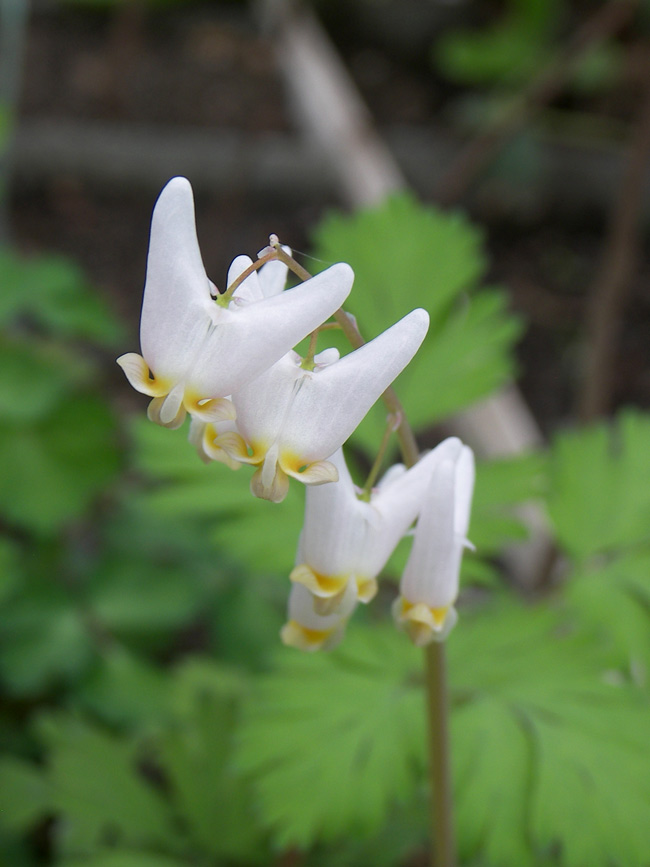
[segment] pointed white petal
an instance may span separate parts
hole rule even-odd
[[[374,340],[351,353],[336,363],[314,372],[314,376],[304,381],[295,396],[283,430],[283,445],[289,452],[301,456],[306,463],[327,457],[346,441],[370,408],[411,359],[424,339],[428,327],[429,317],[425,310],[414,310]]]
[[[462,551],[462,542],[454,532],[455,492],[455,478],[456,466],[454,462],[445,459],[436,467],[432,475],[428,492],[417,524],[414,542],[402,579],[400,588],[402,596],[412,604],[423,603],[432,608],[440,608],[452,605],[458,593],[458,576]]]
[[[284,290],[287,282],[288,267],[283,261],[275,260],[267,263],[258,271],[263,297],[271,297],[278,294]],[[285,246],[283,249],[290,257],[292,252],[290,248]]]
[[[350,575],[356,572],[360,556],[367,549],[368,519],[372,507],[358,499],[341,448],[329,460],[338,469],[339,481],[327,485],[306,488],[305,517],[300,542],[299,558],[318,574],[324,576]]]
[[[414,522],[421,510],[435,468],[444,460],[455,460],[460,453],[462,446],[461,440],[451,436],[420,459],[417,464],[405,471],[395,472],[392,467],[382,479],[371,497],[371,505],[382,519],[374,541],[369,550],[367,559],[369,574],[376,575],[382,570],[398,543]]]
[[[473,452],[469,447],[464,446],[456,464],[455,514],[454,519],[454,526],[456,534],[464,538],[467,534],[469,524],[475,476],[475,468]]]
[[[266,371],[233,394],[233,400],[237,414],[238,426],[244,439],[253,447],[258,446],[268,449],[277,438],[281,430],[291,402],[295,383],[307,374],[300,367],[300,357],[292,351],[284,356]]]
[[[197,394],[207,397],[234,395],[277,361],[308,334],[329,318],[344,302],[352,286],[353,272],[346,264],[337,264],[301,285],[269,298],[227,311],[231,316],[223,318],[203,343],[193,365],[190,385]]]
[[[260,281],[259,272],[253,271],[235,290],[234,297],[237,301],[250,303],[250,302],[262,300],[264,295]],[[238,279],[243,272],[253,264],[252,259],[244,255],[240,255],[234,259],[229,268],[227,278],[227,288],[230,288],[233,283]]]
[[[140,331],[142,354],[156,377],[177,381],[189,368],[197,348],[205,338],[212,323],[215,306],[210,295],[210,286],[201,258],[196,235],[193,198],[190,183],[184,178],[177,177],[171,180],[161,192],[153,212]]]

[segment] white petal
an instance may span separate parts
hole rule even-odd
[[[366,558],[370,574],[377,575],[382,570],[398,543],[414,522],[422,508],[435,468],[444,460],[454,460],[460,454],[462,443],[458,438],[450,437],[420,459],[417,464],[405,471],[397,474],[389,470],[371,496],[371,505],[381,518],[375,540],[371,545]]]
[[[355,572],[362,552],[367,548],[368,522],[367,518],[372,507],[358,499],[341,448],[329,459],[338,471],[339,481],[327,485],[307,488],[305,500],[305,518],[299,545],[299,560],[308,564],[310,568],[320,575],[329,576],[349,575]]]
[[[283,431],[283,446],[290,452],[301,456],[306,464],[327,457],[346,441],[370,408],[411,359],[424,339],[430,318],[424,310],[415,310],[369,343],[321,370],[315,370],[312,378],[305,380],[293,400]]]
[[[331,316],[343,303],[350,291],[354,274],[347,265],[338,263],[305,283],[267,299],[238,308],[228,308],[232,315],[223,318],[204,342],[193,365],[190,385],[197,394],[207,397],[218,397],[236,393],[276,362],[301,340]]]
[[[210,295],[210,286],[201,258],[196,235],[193,198],[190,183],[184,178],[177,177],[171,180],[161,192],[153,211],[140,332],[142,354],[156,377],[177,381],[185,374],[191,363],[197,348],[205,338],[212,323],[215,306]]]
[[[264,295],[260,281],[259,272],[253,271],[235,290],[234,297],[239,301],[251,302],[262,300]],[[252,259],[244,255],[240,255],[234,259],[229,268],[227,278],[227,288],[229,288],[242,273],[253,264]]]
[[[309,374],[300,368],[300,357],[292,350],[259,376],[233,394],[233,400],[236,410],[239,430],[244,438],[249,444],[268,449],[277,438],[281,430],[291,402],[296,382]]]
[[[469,447],[464,446],[456,464],[455,514],[454,521],[454,526],[456,534],[464,538],[468,531],[475,476],[475,469],[473,452]]]
[[[272,260],[261,267],[259,271],[259,279],[263,297],[271,297],[278,294],[284,290],[287,282],[288,267],[285,263],[279,260]],[[292,252],[289,247],[283,247],[283,249],[290,257]]]
[[[442,608],[453,603],[457,595],[462,542],[455,533],[454,528],[456,464],[446,459],[436,467],[431,477],[429,488],[417,525],[412,550],[403,575],[400,589],[402,596],[412,604],[422,603],[434,609]]]

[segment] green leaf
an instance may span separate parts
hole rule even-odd
[[[50,256],[23,258],[6,249],[0,252],[0,280],[3,290],[0,300],[0,324],[10,324],[13,320],[26,317],[54,334],[66,337],[81,337],[111,345],[120,335],[120,330],[96,291],[89,287],[77,265],[62,257]]]
[[[175,720],[159,739],[160,758],[171,787],[171,798],[177,810],[183,817],[194,847],[214,858],[227,858],[248,863],[259,863],[266,860],[260,846],[260,832],[255,827],[250,788],[232,768],[232,740],[245,683],[234,672],[197,659],[184,665],[174,675],[172,702],[175,712]]]
[[[235,472],[222,464],[215,463],[205,466],[187,441],[187,428],[171,431],[158,427],[140,418],[133,427],[136,449],[135,459],[137,464],[156,485],[139,497],[142,506],[165,519],[183,517],[212,521],[211,539],[222,550],[226,550],[232,558],[257,572],[288,574],[294,564],[295,549],[303,517],[303,493],[299,484],[293,484],[285,501],[277,505],[254,498],[250,492],[249,483],[251,473],[247,467]]]
[[[139,850],[121,848],[116,851],[102,852],[87,858],[75,858],[57,862],[57,867],[187,867],[187,862],[170,858],[160,855],[149,854]]]
[[[56,847],[63,854],[89,855],[104,844],[135,846],[154,844],[173,849],[177,842],[168,809],[160,796],[137,772],[137,749],[129,740],[116,737],[95,726],[70,717],[52,717],[41,720],[39,728],[50,754],[48,776],[52,787],[54,808],[63,815]]]
[[[525,528],[515,513],[516,507],[531,500],[540,499],[544,495],[547,484],[546,471],[546,455],[539,453],[532,453],[509,458],[504,458],[478,462],[469,536],[482,556],[499,552],[507,543],[527,537]]]
[[[551,455],[549,511],[561,546],[579,562],[597,554],[610,553],[648,543],[650,536],[650,416],[632,411],[621,412],[613,425],[599,424],[583,430],[563,433],[554,442]]]
[[[88,665],[92,654],[92,646],[89,632],[82,613],[63,590],[51,580],[33,581],[24,593],[4,605],[0,626],[0,674],[11,693],[18,695],[30,695],[46,689],[61,680],[72,680],[79,676]]]
[[[0,425],[0,512],[10,521],[40,533],[51,533],[72,519],[80,517],[89,504],[114,476],[119,468],[113,417],[105,401],[98,397],[77,395],[69,398],[58,405],[54,413],[29,426]]]
[[[51,802],[51,794],[50,789],[41,771],[27,762],[11,756],[0,758],[0,778],[2,782],[0,789],[0,825],[3,829],[20,832],[28,829],[39,820],[49,809]]]
[[[11,540],[0,535],[0,604],[10,597],[18,584],[20,576],[19,553],[18,546]]]
[[[613,863],[644,867],[650,847],[650,827],[640,817],[650,809],[650,763],[642,734],[647,731],[648,702],[637,690],[608,683],[603,676],[601,648],[583,635],[561,637],[561,623],[553,611],[501,604],[491,606],[473,618],[463,618],[449,643],[452,682],[456,697],[452,733],[454,748],[459,833],[463,858],[481,857],[500,867],[537,867],[544,855],[558,851],[561,867],[608,867]]]
[[[0,339],[0,368],[4,372],[0,384],[0,416],[4,422],[33,422],[52,412],[64,397],[75,386],[88,378],[89,366],[54,344],[34,340]]]
[[[253,775],[263,821],[271,829],[277,845],[306,847],[316,841],[333,841],[351,833],[370,836],[380,828],[391,805],[411,795],[415,780],[414,765],[421,763],[424,746],[423,698],[412,678],[416,653],[402,636],[382,631],[357,631],[332,655],[303,656],[290,649],[279,653],[276,671],[261,679],[249,698],[239,736],[238,765]]]
[[[631,672],[637,682],[648,684],[650,668],[650,551],[621,556],[610,562],[594,563],[570,575],[566,581],[565,594],[577,617],[577,626],[588,630],[601,645],[611,653],[611,664]]]
[[[164,674],[120,645],[112,645],[98,661],[94,669],[79,686],[76,693],[77,699],[82,706],[90,710],[109,723],[120,725],[139,725],[158,721],[169,713],[168,679]]]
[[[420,206],[410,195],[394,196],[377,208],[360,211],[352,216],[330,215],[316,232],[317,256],[326,261],[349,261],[355,272],[354,288],[346,307],[355,315],[366,340],[373,338],[415,307],[425,307],[431,316],[431,328],[421,349],[395,385],[411,425],[419,429],[468,405],[501,384],[513,372],[509,351],[520,330],[519,321],[506,313],[504,294],[497,290],[474,293],[487,266],[480,233],[459,214],[448,214],[431,207]],[[356,440],[373,453],[385,426],[386,409],[377,405],[355,433]]]

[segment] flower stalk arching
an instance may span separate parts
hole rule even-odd
[[[227,307],[236,289],[253,273],[258,270],[265,264],[278,258],[274,250],[272,250],[264,253],[238,276],[227,288],[223,293],[219,293],[214,300],[220,306]]]
[[[389,386],[382,395],[383,402],[391,414],[399,416],[401,420],[396,432],[404,462],[407,467],[413,466],[419,458],[419,451],[415,437],[406,418],[400,401],[393,388]],[[343,308],[339,308],[333,315],[337,323],[354,349],[358,349],[366,343],[353,318]],[[276,252],[278,259],[283,262],[303,281],[311,279],[312,275],[294,259],[283,250],[277,237],[272,235],[269,240],[269,244]]]
[[[431,867],[456,867],[449,737],[449,705],[446,673],[447,669],[444,642],[432,641],[424,647],[431,791]],[[414,434],[407,420],[400,401],[393,388],[389,386],[381,396],[392,417],[399,420],[396,431],[404,463],[408,467],[412,466],[419,460],[419,451]],[[364,345],[365,341],[354,320],[342,307],[333,314],[336,321],[354,349]],[[304,282],[313,276],[281,248],[278,236],[270,236],[269,246],[276,251],[277,257],[282,261]],[[384,437],[386,441],[391,432],[387,430]],[[368,489],[368,481],[363,491]]]

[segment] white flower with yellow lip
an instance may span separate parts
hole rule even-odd
[[[443,641],[456,623],[457,615],[453,606],[458,594],[460,566],[463,548],[470,545],[466,538],[469,523],[475,471],[473,453],[464,445],[454,460],[442,460],[434,470],[416,528],[413,546],[400,585],[400,596],[393,605],[393,613],[398,625],[405,630],[416,645],[423,646],[434,640]]]
[[[280,632],[284,644],[308,652],[333,649],[341,641],[348,621],[355,608],[357,600],[353,585],[349,585],[336,610],[324,615],[315,611],[311,594],[302,584],[294,584],[291,589],[288,606],[288,620]]]
[[[186,178],[171,179],[160,195],[153,212],[140,331],[142,356],[131,352],[117,359],[134,388],[153,398],[148,412],[151,419],[167,427],[179,427],[187,412],[206,422],[214,423],[232,419],[232,403],[222,401],[224,397],[241,388],[277,361],[292,347],[331,316],[349,294],[353,279],[352,270],[345,264],[334,265],[316,277],[287,292],[276,291],[283,266],[271,270],[273,290],[263,288],[265,279],[253,274],[244,291],[235,291],[227,307],[215,302],[216,290],[205,273],[196,235],[192,189]]]
[[[314,370],[304,369],[297,353],[288,353],[263,374],[232,395],[236,410],[238,434],[226,434],[217,438],[217,445],[239,460],[259,467],[250,483],[254,495],[278,502],[287,495],[289,475],[307,484],[320,484],[337,480],[338,476],[335,466],[327,459],[346,441],[370,408],[413,357],[426,335],[429,319],[427,312],[420,309],[413,311],[375,339],[340,359],[332,349],[316,357]]]
[[[462,448],[460,440],[450,437],[408,470],[402,465],[393,466],[370,493],[369,499],[362,498],[350,475],[341,448],[330,459],[338,471],[339,479],[336,483],[306,489],[305,518],[299,542],[295,567],[290,576],[292,582],[301,584],[311,592],[315,611],[322,615],[335,611],[348,593],[350,583],[359,601],[368,603],[377,592],[377,578],[400,540],[412,525],[420,511],[432,472],[441,461],[455,458]]]

